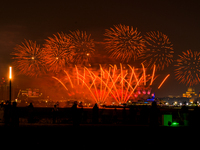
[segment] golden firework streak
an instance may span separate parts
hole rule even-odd
[[[151,80],[150,85],[152,85],[155,74],[156,65],[154,64],[152,76]]]
[[[163,80],[159,86],[158,89],[160,89],[160,88],[166,80],[170,75],[169,73]]]
[[[62,81],[57,78],[53,76],[51,77],[53,78],[60,82],[67,91],[68,89],[67,88]]]
[[[143,63],[141,63],[142,67],[143,67],[144,79],[144,87],[146,84],[146,80],[145,69]]]
[[[64,69],[64,71],[66,74],[70,82],[72,89],[74,87],[70,77],[66,71]]]

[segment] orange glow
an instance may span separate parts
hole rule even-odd
[[[105,101],[105,95],[107,90],[105,89],[108,87],[105,86],[104,90],[103,91],[103,101]],[[106,84],[105,85],[108,85],[109,77],[107,77],[106,82]],[[110,68],[111,70],[110,66],[108,72],[106,71],[107,74],[110,75]]]
[[[139,84],[141,80],[143,77],[142,75],[141,77],[135,86],[130,94],[125,101],[129,101],[128,100],[135,90]]]
[[[159,86],[158,89],[160,89],[163,84],[170,75],[169,73],[163,80]]]
[[[94,86],[97,97],[98,97],[97,87],[96,86],[95,82],[97,78],[96,76],[92,76],[95,74],[92,74],[92,73],[89,69],[85,67],[89,73],[92,80],[93,81],[89,88],[90,92],[93,85]]]
[[[123,100],[123,79],[124,79],[123,75],[122,64],[120,62],[121,72],[121,88],[122,92],[121,96],[122,98],[121,99]]]
[[[85,66],[84,68],[83,79],[85,80],[86,71],[85,70]],[[82,84],[83,87],[84,83],[84,81]]]
[[[111,88],[108,87],[108,84],[107,86],[103,80],[101,80],[101,78],[97,76],[97,78],[99,78],[100,79],[103,84],[104,82],[104,85],[108,88],[109,92],[110,93],[114,96],[115,100],[116,98],[113,93],[111,89]],[[100,97],[101,95],[102,89],[100,89]],[[100,99],[101,101],[101,96]]]
[[[64,71],[66,74],[70,82],[72,89],[74,87],[70,77],[68,73],[64,70]]]
[[[131,85],[132,80],[134,72],[134,66],[133,68],[130,66],[129,66],[132,72],[128,83],[128,89],[127,87],[124,99],[126,99],[126,97],[128,93],[129,88]]]
[[[117,91],[116,85],[115,85],[118,80],[118,79],[120,77],[120,74],[117,76],[117,78],[115,79],[115,81],[113,81],[113,79],[110,74],[108,74],[108,77],[110,77],[110,79],[112,84],[112,86],[109,88],[109,91],[105,97],[105,100],[108,97],[109,93],[110,93],[114,86],[114,89],[116,91],[116,94],[117,96],[115,96],[115,98],[117,100],[117,99],[120,99],[119,93]],[[117,98],[116,98],[117,97]]]
[[[96,98],[91,90],[85,82],[84,80],[80,79],[80,80],[84,81],[83,82],[86,86],[92,95],[95,100],[96,104],[98,102]]]
[[[101,80],[100,91],[100,101],[102,98],[102,88],[103,84],[102,86],[103,79],[102,81],[103,75],[103,70],[100,64],[100,69],[101,77],[100,82]]]
[[[108,85],[109,77],[111,69],[109,66],[109,71],[107,72],[106,70],[106,72],[108,75],[106,82],[106,85]],[[106,98],[104,97],[106,93],[106,87],[105,85],[103,96],[103,98]],[[105,100],[106,99],[104,99],[104,100]]]
[[[75,66],[77,75],[77,83],[79,86],[79,75],[77,66]]]

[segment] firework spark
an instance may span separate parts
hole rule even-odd
[[[180,81],[180,83],[182,83],[190,86],[198,84],[200,81],[200,52],[189,50],[185,51],[187,52],[182,52],[183,54],[178,56],[180,57],[177,60],[177,64],[174,66],[178,67],[175,69],[175,73],[176,79]]]
[[[124,62],[128,62],[129,60],[133,58],[135,61],[139,55],[140,55],[144,48],[144,41],[140,35],[140,32],[137,31],[137,27],[136,29],[133,29],[132,25],[131,27],[124,25],[118,24],[120,25],[114,25],[114,28],[106,29],[104,36],[106,36],[105,40],[106,48],[111,55],[112,58],[120,59]]]
[[[14,48],[14,52],[10,54],[14,56],[13,59],[15,60],[14,62],[19,71],[20,74],[22,74],[33,77],[33,76],[36,77],[43,75],[46,73],[46,66],[44,65],[44,61],[42,53],[42,50],[39,45],[36,44],[36,42],[32,42],[30,39],[29,41],[25,40],[24,44],[22,41],[22,45],[18,45]]]
[[[63,33],[56,33],[58,34],[53,36],[55,37],[49,37],[44,45],[43,51],[43,55],[47,66],[48,66],[49,71],[57,72],[62,71],[68,62],[69,64],[72,59],[73,54],[74,56],[74,52],[73,47],[68,37]]]
[[[142,52],[144,52],[141,56],[141,58],[145,60],[144,63],[144,64],[150,66],[152,69],[154,64],[156,65],[158,70],[162,70],[165,68],[163,67],[168,67],[173,61],[173,53],[174,53],[173,49],[173,45],[169,40],[168,36],[167,36],[161,32],[157,31],[158,32],[152,31],[151,32],[147,32],[147,33],[144,37],[146,46],[146,50]]]
[[[71,32],[68,36],[74,48],[75,54],[73,57],[73,62],[76,64],[82,64],[86,65],[88,64],[91,57],[95,50],[94,48],[95,44],[94,45],[93,39],[89,38],[91,37],[90,33],[88,36],[85,31],[81,31],[77,30],[78,31]]]

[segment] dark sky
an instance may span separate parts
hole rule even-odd
[[[103,1],[89,0],[68,0],[46,1],[29,0],[19,1],[21,0],[11,1],[8,0],[0,2],[0,76],[6,76],[8,70],[8,66],[12,64],[10,53],[12,52],[14,47],[24,41],[24,39],[36,41],[40,44],[44,43],[44,39],[58,32],[64,32],[68,34],[69,30],[73,31],[77,29],[87,31],[87,33],[91,34],[93,39],[97,41],[102,41],[105,30],[117,24],[123,24],[131,26],[138,29],[142,33],[149,31],[160,31],[167,35],[174,46],[174,54],[175,58],[183,51],[190,49],[196,51],[200,51],[200,17],[200,1],[177,1],[173,0],[169,1],[163,0],[136,0],[107,0]],[[171,66],[160,73],[163,78],[166,74],[170,73],[171,75],[167,81],[160,90],[155,90],[157,96],[180,95],[187,90],[187,86],[183,84],[179,84],[179,82],[174,79],[174,69],[172,64]],[[200,85],[195,86],[196,91],[200,91]]]

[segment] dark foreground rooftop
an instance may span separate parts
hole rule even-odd
[[[74,149],[94,149],[92,150],[101,149],[141,149],[153,147],[162,148],[166,147],[171,148],[175,146],[191,145],[194,145],[190,143],[198,143],[199,139],[196,135],[198,135],[198,129],[193,127],[185,126],[173,127],[161,126],[154,128],[148,126],[130,125],[120,124],[122,125],[96,124],[80,124],[77,128],[70,124],[20,124],[19,127],[10,127],[0,126],[1,138],[1,143],[7,145],[8,147],[13,146],[17,148],[46,148],[44,149],[51,148]]]

